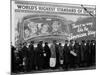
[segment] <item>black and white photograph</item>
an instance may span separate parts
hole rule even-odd
[[[11,74],[14,75],[28,74],[43,73],[71,71],[88,70],[96,69],[96,5],[73,4],[69,3],[63,3],[45,2],[31,1],[15,0],[11,0],[11,16],[11,39],[10,43],[11,47]]]

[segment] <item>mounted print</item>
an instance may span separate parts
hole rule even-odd
[[[45,2],[32,1],[12,0],[11,3],[11,74],[13,75],[41,73],[51,72],[70,71],[83,70],[87,70],[96,69],[96,6],[94,5],[73,4],[72,4]]]

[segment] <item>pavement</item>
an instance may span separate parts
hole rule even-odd
[[[91,66],[89,67],[80,67],[74,68],[70,68],[66,70],[64,70],[64,69],[60,67],[57,69],[48,69],[36,71],[26,72],[20,72],[16,74],[17,73],[12,73],[12,75],[21,75],[28,74],[41,73],[46,73],[50,72],[48,73],[53,72],[57,72],[70,71],[75,71],[88,70],[92,70],[96,69],[96,66]]]

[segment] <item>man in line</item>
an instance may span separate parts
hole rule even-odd
[[[65,40],[65,43],[63,51],[65,52],[63,52],[64,58],[64,69],[68,69],[69,68],[70,60],[70,52],[68,42],[68,40]]]
[[[58,46],[59,54],[59,64],[60,62],[59,66],[62,67],[63,65],[63,48],[61,43],[60,42]]]
[[[49,62],[51,54],[50,49],[48,45],[48,42],[45,42],[44,51],[44,69],[49,69]]]
[[[29,71],[28,66],[28,52],[27,43],[25,41],[23,44],[22,51],[23,59],[24,71]]]
[[[86,44],[85,40],[82,40],[81,47],[80,51],[81,49],[81,57],[80,64],[81,62],[80,67],[86,66],[85,65],[85,54],[86,48]]]
[[[34,41],[31,41],[29,47],[28,46],[29,52],[29,59],[28,64],[30,72],[31,70],[35,70],[34,60],[35,62],[34,57],[35,52],[34,49]]]
[[[53,40],[52,44],[50,48],[51,54],[50,61],[50,65],[51,69],[55,69],[56,65],[56,59],[57,61],[56,57],[57,59],[56,54],[57,56],[56,51],[56,40]]]
[[[11,72],[16,72],[16,63],[15,58],[16,60],[15,53],[16,48],[12,45],[11,46],[11,65],[12,63],[11,68]]]
[[[42,64],[44,64],[43,53],[43,44],[42,46],[43,42],[44,41],[40,41],[37,46],[36,51],[37,60],[37,64],[38,70],[42,70],[44,65]]]
[[[75,68],[75,64],[76,56],[77,56],[75,48],[75,44],[74,40],[70,40],[69,51],[70,49],[70,66],[71,68]]]

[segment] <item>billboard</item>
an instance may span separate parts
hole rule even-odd
[[[88,38],[89,36],[95,38],[96,30],[96,11],[95,6],[83,5],[64,4],[50,3],[40,2],[16,1],[12,1],[12,14],[15,16],[12,16],[12,35],[14,35],[13,39],[11,39],[15,41],[13,42],[21,42],[31,40],[42,40],[49,41],[53,39],[55,39],[59,41],[63,41],[67,39],[79,39]]]
[[[70,35],[70,39],[84,40],[95,40],[96,38],[96,17],[95,17],[91,16],[93,17],[82,18],[78,18],[80,19],[70,25],[71,31]]]
[[[23,37],[25,40],[32,38],[40,37],[47,36],[56,36],[59,35],[57,36],[62,35],[68,36],[69,32],[69,31],[67,27],[68,27],[64,21],[65,20],[61,17],[52,15],[33,15],[27,19],[24,20],[23,27],[24,34]]]

